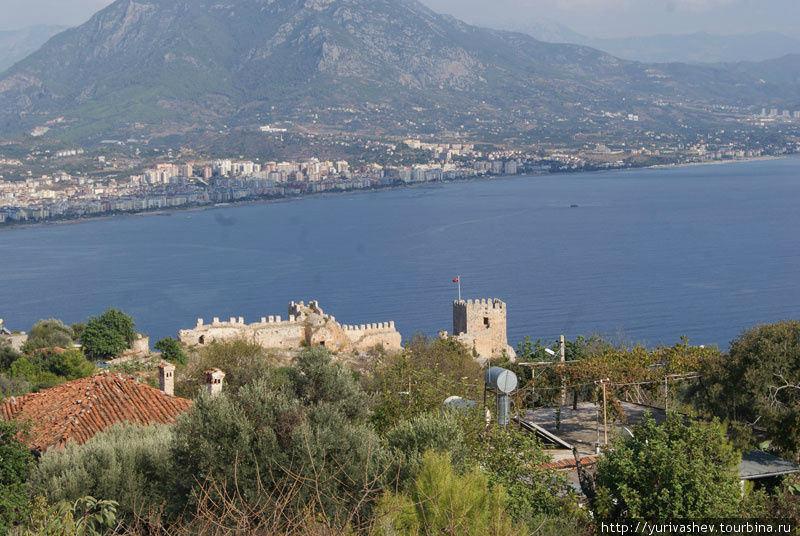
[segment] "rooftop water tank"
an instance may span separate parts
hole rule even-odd
[[[516,389],[518,382],[516,375],[512,371],[499,367],[492,367],[485,372],[485,383],[488,388],[503,393],[511,393]]]

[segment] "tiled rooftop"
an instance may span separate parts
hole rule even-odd
[[[11,397],[0,405],[0,417],[6,420],[16,419],[20,424],[30,420],[29,434],[23,439],[34,450],[42,452],[54,447],[63,447],[70,439],[81,445],[95,435],[116,423],[125,422],[142,425],[153,423],[173,424],[177,416],[193,406],[190,400],[167,395],[156,389],[129,378],[108,374],[100,374],[72,381],[40,392],[19,397]]]
[[[554,469],[558,471],[571,471],[576,469],[577,465],[575,459],[562,459],[560,460],[554,461],[543,465],[542,467],[548,469]],[[592,466],[596,464],[599,456],[595,455],[593,456],[587,456],[580,459],[582,466]]]

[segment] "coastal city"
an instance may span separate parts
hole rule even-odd
[[[507,150],[490,147],[488,151],[478,150],[475,144],[430,142],[408,139],[398,143],[368,142],[363,148],[392,156],[404,150],[416,153],[416,164],[394,165],[384,163],[312,158],[286,161],[224,158],[210,159],[189,159],[171,152],[152,158],[94,155],[82,148],[31,155],[24,159],[0,158],[0,171],[9,170],[16,174],[16,180],[0,176],[0,225],[72,219],[267,199],[291,198],[313,194],[362,190],[485,177],[563,173],[652,166],[740,160],[791,154],[800,150],[800,143],[751,148],[743,143],[685,145],[681,143],[661,144],[659,148],[633,149],[602,144],[576,149],[561,148],[535,152]],[[65,166],[63,170],[34,176],[32,171],[22,172],[36,161]],[[262,127],[260,131],[268,133],[283,132],[280,128]]]

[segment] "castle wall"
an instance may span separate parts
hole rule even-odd
[[[394,351],[398,351],[402,349],[402,338],[399,332],[396,331],[394,322],[354,326],[348,325],[342,326],[345,335],[358,350],[365,350],[380,345],[387,350]]]
[[[27,341],[28,337],[26,333],[13,333],[9,335],[1,335],[15,350],[20,351],[22,347]]]
[[[200,319],[194,329],[180,331],[178,337],[180,341],[188,345],[205,345],[214,342],[224,342],[243,338],[248,341],[258,344],[266,348],[278,348],[285,349],[299,347],[305,339],[305,329],[302,323],[297,322],[292,316],[291,321],[282,321],[280,317],[271,316],[262,318],[260,322],[252,324],[245,324],[243,318],[232,318],[227,322],[221,322],[215,318],[211,325],[205,325]]]
[[[394,322],[356,326],[341,326],[332,315],[326,315],[315,300],[308,304],[291,302],[288,309],[289,315],[288,320],[282,320],[280,316],[263,317],[260,322],[246,325],[242,317],[232,318],[227,322],[221,322],[216,317],[210,325],[199,319],[194,329],[180,330],[178,339],[188,345],[204,345],[216,341],[227,341],[243,338],[268,348],[292,349],[307,344],[324,346],[336,351],[366,350],[380,344],[388,350],[402,350],[402,337],[395,329]]]

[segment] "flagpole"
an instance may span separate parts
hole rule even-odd
[[[460,273],[457,277],[458,283],[458,300],[459,302],[462,301],[461,294],[461,278]]]

